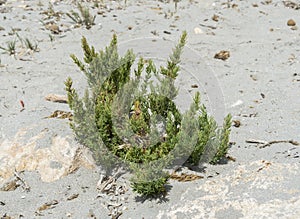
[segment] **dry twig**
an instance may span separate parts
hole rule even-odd
[[[289,143],[293,145],[299,146],[300,144],[299,142],[292,140],[276,140],[270,141],[258,140],[254,139],[250,139],[245,141],[247,142],[245,143],[254,143],[260,145],[259,148],[264,148],[268,146],[271,146],[272,144],[279,143]]]
[[[24,190],[26,191],[30,191],[31,188],[30,187],[22,177],[21,179],[21,177],[15,169],[14,173],[15,177],[22,182]]]
[[[214,29],[218,28],[217,27],[209,25],[199,24],[200,26],[209,28]]]

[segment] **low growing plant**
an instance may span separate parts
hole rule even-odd
[[[96,16],[91,15],[89,8],[82,5],[83,4],[78,3],[77,6],[79,13],[76,12],[72,10],[70,13],[66,13],[66,15],[78,25],[85,25],[87,29],[89,29],[94,25],[95,25],[94,21],[95,21]]]
[[[174,49],[165,66],[156,67],[152,60],[145,60],[141,58],[135,63],[136,58],[132,50],[128,50],[123,57],[119,56],[117,48],[117,36],[113,35],[110,45],[96,53],[95,48],[87,43],[86,38],[82,37],[82,46],[84,54],[83,62],[74,55],[70,55],[74,62],[86,76],[89,87],[86,91],[84,97],[80,98],[77,92],[72,86],[72,79],[68,78],[65,82],[66,89],[68,96],[68,104],[73,111],[74,117],[71,126],[78,141],[88,147],[93,153],[95,160],[109,171],[118,165],[126,164],[133,173],[131,183],[132,189],[142,195],[153,195],[165,192],[169,176],[165,170],[184,163],[189,163],[195,165],[204,160],[215,164],[227,153],[228,148],[231,120],[230,114],[225,118],[223,128],[218,128],[217,124],[213,118],[209,116],[204,105],[200,104],[200,94],[196,93],[194,100],[189,109],[186,113],[181,113],[174,102],[179,90],[175,85],[175,81],[180,71],[180,57],[185,44],[187,35],[185,31]],[[136,63],[136,69],[132,68]]]
[[[24,43],[26,47],[26,48],[34,52],[38,52],[39,51],[38,44],[36,42],[34,43],[27,38],[24,39]]]
[[[0,46],[0,49],[4,50],[4,51],[10,55],[14,55],[16,52],[16,40],[12,40],[12,41],[7,42],[7,46],[5,47]]]
[[[49,1],[48,9],[40,13],[44,15],[45,15],[43,19],[44,20],[48,20],[52,19],[53,22],[53,19],[58,20],[60,20],[61,16],[62,18],[63,12],[59,11],[55,11],[54,8],[53,4],[50,2]]]
[[[17,32],[13,34],[15,34],[17,38],[11,41],[7,42],[7,46],[5,47],[0,46],[0,49],[4,50],[4,51],[10,55],[14,55],[17,54],[17,42],[21,43],[21,46],[18,45],[18,48],[25,49],[25,48],[31,51],[32,52],[38,52],[39,50],[38,45],[36,42],[34,43],[30,40],[27,38],[23,39]]]

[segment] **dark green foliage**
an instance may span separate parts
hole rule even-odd
[[[72,86],[72,81],[69,77],[65,82],[69,106],[74,112],[74,119],[71,126],[79,142],[91,149],[97,162],[110,170],[121,163],[126,163],[134,174],[131,180],[132,189],[143,195],[151,195],[164,192],[168,177],[164,170],[168,167],[186,162],[196,165],[205,157],[205,161],[216,163],[227,153],[231,121],[229,114],[225,120],[223,129],[219,130],[213,118],[208,115],[205,106],[200,105],[200,93],[195,94],[194,101],[186,113],[181,114],[174,102],[179,90],[174,85],[179,72],[180,55],[186,42],[186,32],[183,32],[179,42],[173,51],[165,67],[161,66],[158,71],[152,60],[139,59],[136,69],[132,69],[136,57],[130,49],[124,56],[120,57],[117,50],[117,37],[114,35],[109,46],[97,53],[93,47],[88,45],[87,41],[83,36],[82,45],[84,55],[83,62],[74,55],[70,55],[74,62],[87,77],[89,88],[81,99]],[[157,78],[159,83],[155,84],[152,78]],[[163,129],[158,129],[158,124],[163,125]]]
[[[157,194],[165,194],[166,192],[166,185],[169,177],[165,176],[167,177],[161,177],[158,179],[152,179],[148,181],[131,180],[133,181],[131,185],[132,185],[133,190],[143,196],[153,196]],[[142,176],[141,178],[143,178]]]

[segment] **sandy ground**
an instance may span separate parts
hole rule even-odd
[[[300,147],[287,142],[271,144],[263,149],[245,141],[251,139],[268,141],[279,140],[289,140],[300,141],[300,100],[299,96],[300,82],[300,29],[299,2],[267,1],[179,1],[176,11],[174,2],[148,1],[127,1],[126,7],[124,2],[103,1],[105,6],[91,9],[92,14],[97,14],[94,26],[88,30],[83,27],[75,28],[73,22],[64,14],[77,9],[72,1],[52,1],[55,12],[62,12],[60,19],[48,13],[49,1],[32,1],[8,0],[0,2],[0,46],[7,47],[7,42],[16,40],[16,54],[11,56],[6,53],[0,54],[0,183],[14,180],[13,172],[15,168],[27,187],[18,181],[21,186],[12,191],[0,191],[0,217],[5,218],[113,218],[109,211],[114,211],[115,218],[225,218],[298,218],[300,213]],[[201,91],[209,110],[220,122],[226,113],[233,114],[233,119],[240,122],[240,127],[232,126],[230,156],[237,160],[223,165],[206,166],[203,179],[185,183],[171,180],[169,193],[164,200],[143,200],[130,190],[127,173],[116,182],[126,192],[115,196],[100,193],[96,186],[100,177],[99,168],[93,168],[88,156],[79,165],[84,166],[71,174],[66,173],[79,146],[74,139],[67,120],[44,119],[56,110],[69,110],[67,104],[48,102],[44,97],[51,93],[65,95],[63,83],[68,76],[73,77],[75,87],[82,92],[86,86],[85,78],[69,58],[70,54],[82,55],[80,40],[83,35],[98,49],[107,45],[113,33],[117,33],[121,52],[131,47],[136,54],[151,57],[158,63],[166,58],[183,30],[188,31],[188,43],[182,59],[183,72],[178,83],[181,91],[176,102],[181,109],[186,109],[191,101],[191,94],[197,90]],[[27,38],[38,45],[39,52],[28,51],[16,34],[23,39]],[[222,50],[229,51],[231,56],[225,61],[213,57]],[[58,25],[59,32],[53,33],[46,24],[52,20]],[[295,26],[286,25],[290,18],[295,22]],[[25,105],[24,111],[20,103],[21,99]]]

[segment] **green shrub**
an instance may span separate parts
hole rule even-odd
[[[110,44],[103,50],[96,52],[93,46],[89,46],[86,39],[82,37],[82,46],[84,54],[83,62],[74,55],[70,55],[74,62],[86,76],[89,87],[86,91],[84,97],[80,98],[72,85],[72,79],[68,78],[65,82],[69,106],[73,110],[74,116],[71,126],[78,141],[88,147],[93,153],[95,160],[109,171],[115,167],[124,163],[128,165],[133,173],[131,183],[133,190],[143,195],[151,195],[164,192],[168,178],[168,174],[164,170],[173,166],[187,162],[197,166],[202,157],[206,157],[209,162],[216,163],[227,153],[231,122],[230,114],[225,119],[223,128],[219,130],[214,119],[208,115],[205,106],[200,104],[200,93],[196,94],[189,110],[185,114],[180,113],[173,101],[179,92],[174,83],[180,71],[180,57],[185,44],[187,35],[184,31],[179,42],[168,59],[166,67],[161,66],[157,69],[153,61],[140,58],[136,65],[136,69],[132,69],[136,58],[132,50],[128,50],[124,56],[120,57],[117,50],[117,38],[114,34]],[[158,124],[161,124],[163,128],[159,128]],[[160,83],[155,83],[154,79]]]

